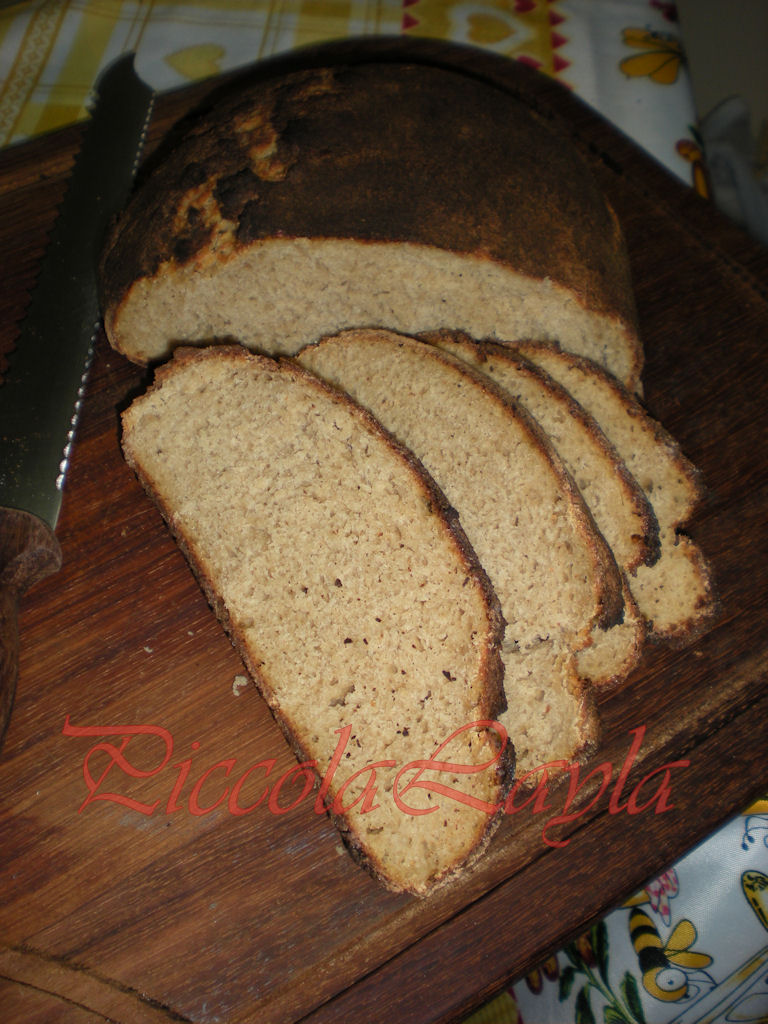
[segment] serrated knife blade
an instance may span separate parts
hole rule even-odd
[[[18,600],[29,586],[61,567],[61,553],[54,533],[60,509],[62,489],[99,318],[97,275],[99,253],[111,218],[122,208],[130,192],[152,109],[155,92],[136,75],[133,54],[126,54],[109,65],[98,78],[89,118],[14,349],[8,359],[8,369],[0,386],[0,746],[3,740],[13,704],[18,666]]]

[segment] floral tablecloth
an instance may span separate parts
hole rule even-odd
[[[688,181],[696,179],[700,153],[692,131],[694,113],[673,4],[654,0],[491,0],[475,3],[456,0],[245,0],[191,0],[163,3],[152,0],[30,0],[0,8],[0,145],[6,145],[85,117],[87,97],[100,68],[126,50],[136,51],[138,72],[157,90],[168,89],[303,45],[352,36],[389,34],[447,39],[479,46],[534,65],[570,87],[651,152],[674,173]]]
[[[471,1017],[465,1024],[589,1024],[596,1021],[605,1024],[757,1024],[768,1019],[768,802],[760,799],[751,806],[589,930]]]
[[[533,65],[567,85],[651,153],[675,175],[706,195],[692,99],[674,3],[651,0],[320,0],[188,0],[178,3],[155,0],[32,0],[0,7],[0,145],[11,145],[85,117],[89,92],[100,69],[124,51],[135,50],[137,70],[157,90],[165,90],[306,44],[359,35],[400,34],[444,39],[473,44]],[[768,1021],[768,800],[757,802],[585,934],[470,1017],[472,1024],[585,1022],[683,1024]]]

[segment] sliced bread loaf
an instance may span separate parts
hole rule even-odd
[[[371,412],[426,465],[457,513],[497,592],[507,624],[503,653],[508,710],[502,718],[515,745],[519,770],[522,774],[554,759],[575,759],[593,744],[597,727],[591,700],[574,667],[574,652],[587,644],[593,627],[614,623],[621,615],[621,582],[616,563],[565,467],[540,427],[492,381],[456,357],[410,336],[372,329],[343,332],[306,348],[296,357],[302,365],[343,390]]]
[[[651,638],[671,643],[687,643],[702,632],[715,614],[717,602],[709,565],[700,548],[682,532],[701,501],[703,489],[699,472],[682,452],[678,443],[660,424],[649,416],[636,397],[611,375],[591,360],[564,351],[556,345],[518,341],[511,344],[515,352],[534,362],[562,384],[595,419],[651,502],[659,527],[661,554],[655,565],[639,567],[631,581],[632,591],[640,611],[648,623],[648,633]]]
[[[324,334],[355,326],[385,326],[405,332],[457,327],[475,336],[551,338],[606,365],[631,388],[638,386],[642,362],[627,258],[618,220],[574,146],[508,91],[474,76],[425,64],[385,62],[314,69],[240,87],[188,125],[148,174],[116,226],[102,259],[104,324],[112,345],[141,364],[165,358],[176,344],[232,338],[260,351],[291,353]]]
[[[660,547],[658,526],[650,502],[592,416],[546,371],[507,346],[474,340],[459,332],[444,331],[425,334],[420,337],[465,361],[497,383],[535,419],[548,436],[574,479],[603,536],[610,546],[619,566],[623,570],[624,618],[608,630],[595,628],[590,646],[579,653],[578,662],[580,673],[603,692],[618,685],[639,662],[646,633],[645,624],[632,593],[632,578],[640,565],[654,564],[658,560]]]
[[[422,894],[453,875],[483,849],[498,817],[489,812],[502,801],[511,769],[509,745],[502,749],[501,734],[484,724],[498,717],[503,707],[499,648],[504,627],[498,602],[452,510],[423,467],[361,408],[293,363],[254,355],[236,346],[181,351],[157,372],[155,384],[123,414],[125,457],[161,511],[301,762],[312,762],[320,778],[327,772],[343,728],[351,728],[344,756],[326,793],[326,804],[351,849],[390,887]],[[439,760],[468,768],[467,773],[430,769],[396,778],[409,763],[431,757],[452,735]],[[474,807],[419,787],[437,781],[475,801]],[[398,786],[408,810],[396,804],[393,788]]]
[[[575,481],[605,539],[609,544],[620,567],[628,573],[634,573],[639,565],[653,565],[659,558],[659,530],[651,503],[595,420],[574,398],[571,394],[543,369],[510,348],[488,341],[480,342],[454,330],[421,335],[423,339],[454,354],[491,378],[525,408],[547,434]]]

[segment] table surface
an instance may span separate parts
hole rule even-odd
[[[148,378],[98,341],[58,529],[64,568],[26,594],[21,614],[22,650],[17,701],[0,763],[0,990],[13,1020],[46,1020],[56,1007],[69,1007],[73,1019],[154,1020],[350,1020],[447,1021],[459,1018],[656,874],[768,786],[765,593],[768,570],[768,403],[768,255],[565,90],[529,69],[490,54],[414,41],[379,41],[369,46],[376,57],[396,51],[470,69],[511,90],[562,128],[585,155],[619,215],[628,242],[647,363],[644,379],[646,404],[703,472],[709,495],[690,530],[713,563],[722,612],[705,636],[688,650],[651,649],[623,688],[602,702],[603,739],[590,767],[612,765],[614,788],[594,803],[586,786],[577,818],[545,831],[564,845],[547,845],[543,826],[564,807],[563,791],[550,791],[548,810],[509,815],[479,868],[451,888],[424,901],[387,893],[346,857],[330,824],[305,802],[283,814],[232,815],[224,805],[202,814],[221,791],[223,761],[238,775],[265,757],[274,759],[276,778],[295,762],[256,691],[236,685],[244,671],[168,534],[119,455],[118,411]],[[0,354],[10,350],[81,131],[76,126],[0,153],[0,278],[4,281]],[[215,84],[209,82],[159,98],[150,132],[149,147]],[[116,766],[99,792],[121,797],[86,802],[85,770],[95,778],[110,762],[106,742],[126,753],[136,778]],[[150,724],[162,731],[129,739],[128,727]],[[655,797],[668,765],[668,809]],[[502,923],[515,942],[493,941]]]

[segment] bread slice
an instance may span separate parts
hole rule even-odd
[[[351,729],[344,755],[327,791],[326,803],[351,850],[390,888],[422,894],[448,879],[480,853],[494,828],[511,773],[511,748],[493,722],[504,707],[499,649],[504,628],[498,601],[451,508],[421,465],[362,409],[293,363],[251,354],[234,346],[181,351],[157,372],[154,385],[123,414],[124,455],[161,511],[301,762],[313,763],[320,779],[327,772],[344,727]],[[433,757],[440,750],[440,760],[467,770],[406,769],[412,762]],[[422,788],[430,783],[442,783],[476,804]]]
[[[576,658],[576,665],[579,676],[593,687],[597,696],[602,697],[615,690],[627,681],[628,676],[640,663],[647,637],[647,623],[640,611],[625,573],[622,579],[624,609],[622,621],[607,629],[593,628],[590,645],[578,651]]]
[[[600,531],[607,542],[624,574],[623,587],[625,610],[623,620],[608,631],[596,628],[589,647],[579,653],[578,664],[580,673],[603,692],[618,685],[639,662],[646,633],[645,623],[633,596],[631,579],[640,565],[652,565],[658,560],[660,549],[658,526],[650,502],[592,416],[559,384],[544,370],[507,346],[474,340],[459,332],[443,331],[420,335],[422,339],[449,352],[473,366],[499,385],[535,419],[550,439],[575,481]]]
[[[620,577],[615,561],[566,469],[538,425],[492,381],[452,355],[412,337],[373,329],[343,332],[306,348],[296,357],[301,364],[349,394],[375,416],[424,463],[452,504],[498,595],[507,624],[503,653],[508,710],[502,718],[515,745],[521,775],[555,759],[575,759],[591,748],[598,730],[590,693],[580,682],[573,662],[575,651],[587,644],[594,625],[614,623],[621,615]]]
[[[509,91],[474,76],[426,64],[387,62],[320,68],[240,86],[176,134],[133,197],[106,247],[102,265],[103,316],[110,343],[131,359],[144,364],[165,358],[175,345],[230,338],[262,351],[292,353],[324,334],[355,326],[383,326],[406,332],[457,327],[474,336],[549,338],[605,364],[631,388],[639,385],[642,362],[628,262],[618,220],[574,146]]]
[[[578,486],[603,536],[610,546],[618,564],[626,573],[634,574],[639,565],[653,565],[659,558],[659,529],[649,500],[595,420],[574,398],[571,394],[543,369],[510,348],[487,341],[481,342],[454,330],[422,334],[423,339],[454,354],[492,379],[526,409],[547,434]]]
[[[661,642],[684,644],[694,639],[710,624],[717,611],[718,605],[710,567],[700,548],[683,532],[704,496],[700,473],[682,452],[679,445],[661,425],[649,416],[635,395],[593,361],[564,351],[555,345],[517,341],[510,343],[515,352],[534,362],[562,384],[595,419],[651,502],[659,526],[662,555],[653,566],[640,566],[630,584],[640,612],[647,621],[649,637]]]

